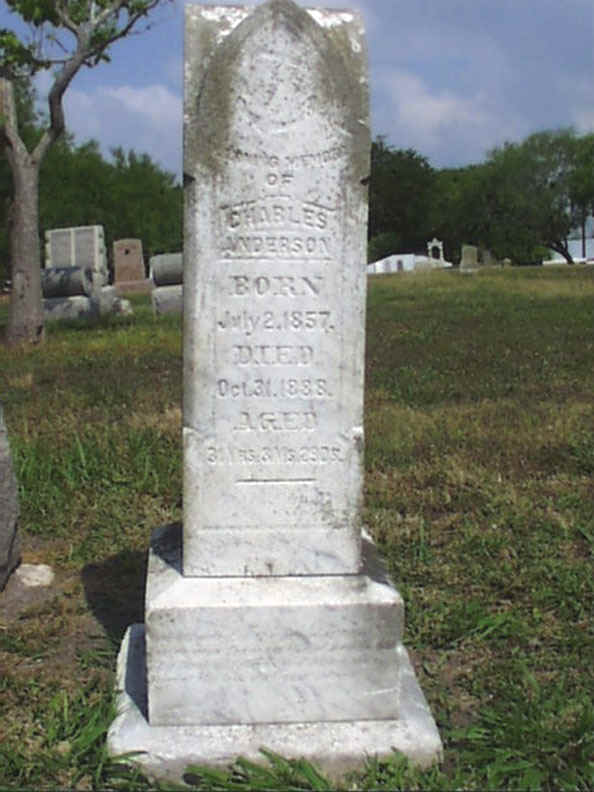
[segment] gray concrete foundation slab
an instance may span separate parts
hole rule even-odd
[[[251,760],[266,762],[260,750],[265,748],[288,758],[305,758],[334,779],[363,765],[367,757],[387,757],[395,750],[402,753],[418,766],[425,767],[440,759],[442,747],[438,732],[405,649],[401,644],[394,652],[394,663],[400,665],[402,682],[399,700],[399,717],[394,719],[341,722],[241,724],[237,725],[151,726],[147,719],[146,667],[144,625],[136,624],[128,628],[120,650],[117,668],[117,715],[108,732],[108,751],[114,756],[131,753],[136,754],[129,759],[151,780],[181,781],[188,765],[229,766],[240,756]]]

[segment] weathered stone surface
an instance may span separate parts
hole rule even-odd
[[[45,264],[47,268],[82,267],[89,267],[97,274],[95,285],[100,286],[107,283],[108,277],[103,227],[99,225],[46,230],[45,235]]]
[[[153,312],[156,316],[172,313],[183,314],[183,287],[180,283],[179,285],[161,286],[152,290],[151,296]]]
[[[53,570],[49,565],[43,564],[21,564],[17,569],[15,574],[23,584],[24,586],[33,588],[50,586],[53,582],[55,578],[55,574]]]
[[[145,271],[141,239],[122,239],[114,241],[113,246],[114,278],[114,283],[141,281],[145,280]]]
[[[395,652],[401,641],[403,625],[403,601],[374,561],[373,545],[366,541],[361,575],[349,576],[218,578],[187,578],[181,574],[181,535],[177,527],[156,532],[150,554],[146,606],[149,706],[149,719],[152,725],[230,724],[239,723],[375,720],[397,717],[401,670],[395,661]]]
[[[47,320],[66,320],[83,318],[88,319],[94,317],[98,314],[98,306],[97,301],[89,297],[81,295],[76,295],[69,297],[62,297],[46,299],[43,300],[44,315]]]
[[[184,265],[184,574],[189,575],[268,575],[357,573],[359,561],[363,420],[362,416],[367,196],[365,184],[370,169],[365,46],[359,19],[348,12],[305,11],[287,0],[273,0],[253,9],[188,6],[186,21],[185,150],[186,197]]]
[[[362,425],[367,184],[370,148],[364,38],[359,18],[349,12],[303,10],[290,0],[270,0],[256,7],[186,6],[184,325],[184,526],[157,531],[151,549],[145,606],[146,631],[137,624],[127,633],[118,662],[119,714],[107,735],[111,753],[139,752],[134,760],[149,775],[178,781],[188,763],[226,764],[242,754],[256,760],[261,746],[292,756],[305,756],[336,775],[363,761],[365,755],[386,755],[395,747],[422,765],[437,759],[441,750],[439,736],[402,645],[403,604],[378,563],[361,527],[363,429]]]
[[[125,295],[140,294],[148,295],[152,293],[154,287],[153,280],[146,278],[142,280],[130,281],[122,281],[116,284],[115,287],[119,296]]]
[[[460,270],[473,270],[478,269],[478,247],[471,245],[462,245],[462,254],[460,264]]]
[[[183,283],[183,253],[171,253],[169,254],[159,254],[150,258],[149,263],[150,276],[157,287],[178,285]]]
[[[131,302],[127,299],[118,296],[118,299],[114,301],[112,311],[115,315],[126,316],[130,316],[134,313]]]
[[[173,726],[149,726],[147,715],[146,663],[144,626],[137,624],[128,629],[119,654],[117,676],[118,681],[117,716],[108,733],[107,746],[113,756],[134,752],[134,761],[149,778],[180,782],[189,764],[198,764],[228,767],[240,756],[255,761],[264,761],[260,749],[264,747],[288,758],[306,758],[335,780],[347,772],[361,767],[366,757],[389,757],[394,750],[402,752],[416,765],[427,768],[441,756],[441,740],[405,649],[400,644],[393,654],[393,662],[400,670],[400,689],[397,701],[399,717],[392,719],[319,722]]]
[[[498,263],[491,251],[485,248],[481,248],[481,263],[482,267],[494,267],[498,266]]]
[[[14,474],[8,437],[4,419],[2,406],[0,404],[0,591],[4,588],[11,573],[19,563],[21,543],[18,527],[19,513],[17,483]]]
[[[94,285],[93,270],[89,267],[73,267],[41,269],[41,281],[43,298],[60,298],[81,295],[89,297],[93,294]]]
[[[109,286],[104,286],[97,291],[96,298],[98,310],[101,315],[105,315],[114,312],[115,303],[120,300],[116,287],[112,285]]]

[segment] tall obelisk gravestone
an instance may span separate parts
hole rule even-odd
[[[144,751],[137,760],[150,775],[177,777],[189,763],[230,763],[239,755],[257,758],[263,746],[289,756],[305,756],[335,773],[362,762],[365,754],[387,754],[394,746],[424,765],[440,755],[441,742],[402,643],[403,600],[371,558],[374,548],[362,538],[363,381],[367,189],[370,148],[365,44],[360,20],[354,13],[301,9],[290,0],[270,0],[257,7],[188,5],[186,12],[184,163],[186,186],[184,277],[184,530],[162,529],[152,539],[146,598],[146,626],[134,625],[127,634],[119,660],[120,713],[108,736],[111,752]]]

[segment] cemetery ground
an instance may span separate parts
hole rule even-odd
[[[444,763],[427,771],[414,770],[396,756],[384,763],[372,761],[337,784],[344,789],[588,790],[594,783],[594,658],[592,557],[594,541],[594,268],[486,270],[467,277],[454,272],[371,277],[369,286],[366,370],[366,482],[364,522],[380,545],[406,606],[405,642],[444,742]],[[0,387],[19,485],[24,562],[51,564],[57,574],[53,586],[16,596],[9,586],[0,597],[0,788],[147,789],[147,782],[105,753],[105,733],[114,715],[112,688],[116,655],[126,626],[142,621],[146,552],[153,527],[181,520],[181,323],[178,316],[153,318],[147,297],[133,297],[134,317],[108,317],[95,324],[49,325],[45,348],[24,353],[0,349]],[[306,764],[271,756],[262,770],[241,762],[227,772],[194,771],[187,779],[203,789],[334,789],[337,785]],[[0,327],[7,309],[0,304]]]

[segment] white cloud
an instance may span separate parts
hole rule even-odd
[[[435,167],[444,167],[482,160],[489,149],[504,142],[521,137],[524,132],[522,119],[502,110],[500,103],[488,90],[478,87],[471,93],[460,94],[450,89],[435,89],[417,75],[404,69],[383,70],[379,76],[375,101],[374,128],[378,134],[386,134],[390,143],[398,148],[413,148],[428,158]]]
[[[124,111],[132,116],[138,115],[156,127],[170,127],[172,119],[181,118],[182,107],[180,97],[176,96],[163,85],[156,84],[138,88],[125,85],[116,87],[105,88],[102,92],[107,99],[112,99],[122,107]]]
[[[438,94],[431,94],[425,83],[418,76],[402,71],[394,71],[388,76],[387,81],[392,99],[400,120],[408,127],[423,130],[425,134],[431,136],[437,133],[442,126],[457,122],[470,123],[474,125],[484,125],[490,118],[479,95],[471,99],[456,96],[450,91],[443,91]]]
[[[133,148],[137,153],[147,153],[164,168],[179,175],[181,168],[182,113],[182,99],[162,84],[153,84],[140,87],[133,87],[129,85],[109,86],[100,86],[90,90],[83,91],[72,88],[67,93],[64,100],[67,127],[75,136],[78,143],[92,138],[100,140],[103,150],[107,152],[114,147],[121,146],[125,149]]]

